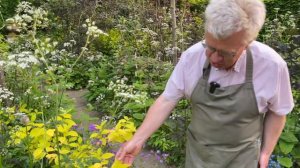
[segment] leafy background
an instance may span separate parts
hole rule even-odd
[[[132,124],[138,127],[141,123],[148,108],[163,90],[174,66],[173,57],[203,38],[203,13],[208,0],[188,0],[176,1],[177,41],[177,47],[172,46],[172,20],[169,0],[142,1],[128,0],[94,1],[86,0],[56,0],[40,1],[36,0],[22,1],[0,0],[0,66],[1,70],[0,81],[0,109],[1,133],[0,137],[1,151],[0,165],[7,167],[58,167],[71,166],[71,162],[76,164],[72,167],[92,166],[90,167],[113,166],[111,148],[113,142],[120,142],[129,138],[135,130]],[[294,110],[288,117],[287,124],[270,161],[269,167],[299,167],[300,163],[300,105],[299,80],[300,68],[299,61],[300,46],[299,14],[300,4],[298,0],[264,0],[267,8],[267,19],[258,39],[274,48],[286,60],[290,70],[295,106]],[[146,147],[160,152],[160,159],[169,164],[178,167],[183,167],[185,151],[185,131],[190,119],[190,103],[186,100],[182,100],[171,115],[163,125],[148,141]],[[88,89],[86,97],[89,102],[89,108],[99,113],[100,121],[88,130],[76,127],[81,121],[73,121],[72,117],[75,113],[74,105],[64,93],[70,89]],[[67,154],[75,151],[95,156],[90,159]],[[44,144],[37,145],[36,140],[42,137]],[[121,139],[108,138],[114,135],[127,138]],[[75,131],[69,135],[66,130]],[[85,153],[87,149],[95,153]],[[88,138],[93,137],[93,141]]]

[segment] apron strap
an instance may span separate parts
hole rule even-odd
[[[202,74],[203,79],[207,81],[209,77],[211,66],[209,62],[209,60],[207,57],[203,68],[203,76]]]
[[[252,82],[253,74],[253,61],[252,54],[249,48],[248,47],[246,51],[247,55],[247,59],[246,62],[247,60],[246,67],[246,77],[245,82]]]

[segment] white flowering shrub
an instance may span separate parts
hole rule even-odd
[[[39,8],[32,7],[31,3],[24,1],[22,1],[17,7],[15,16],[6,20],[6,28],[10,31],[20,32],[24,31],[24,32],[28,31],[32,31],[32,29],[41,28],[45,28],[48,26],[49,22],[48,17],[47,19],[48,12],[43,9],[39,7]]]
[[[105,33],[96,26],[95,27],[95,22],[90,20],[91,19],[86,19],[86,24],[83,24],[83,28],[84,27],[88,29],[86,33],[88,36],[92,36],[94,38],[100,37],[98,36],[102,34],[108,35]]]
[[[144,105],[147,99],[149,99],[148,95],[147,97],[147,92],[140,92],[133,88],[135,87],[131,85],[126,85],[124,79],[120,79],[115,82],[111,81],[108,87],[108,90],[112,90],[114,92],[114,96],[121,99],[121,102],[127,102],[132,100],[133,102]]]
[[[14,98],[14,94],[6,88],[0,85],[0,106],[1,108],[1,104],[2,104],[8,101],[12,101]]]
[[[31,68],[32,65],[36,65],[40,63],[39,62],[37,58],[35,56],[31,51],[24,51],[20,53],[12,54],[8,55],[8,60],[6,61],[0,61],[0,67],[1,65],[5,68],[19,68],[24,69]]]

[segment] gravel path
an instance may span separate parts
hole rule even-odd
[[[87,90],[71,90],[66,92],[66,93],[70,98],[74,100],[75,105],[76,109],[76,112],[74,116],[74,120],[79,122],[83,128],[87,129],[89,125],[90,124],[99,122],[99,114],[96,112],[88,110],[87,106],[87,102],[84,96],[87,92]],[[133,168],[171,168],[163,163],[161,163],[160,159],[156,154],[156,152],[150,150],[144,149],[136,159],[134,163]]]

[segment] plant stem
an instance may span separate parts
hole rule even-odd
[[[5,22],[2,14],[0,10],[0,16],[3,24],[0,28],[1,31],[5,26],[4,22]],[[1,167],[0,166],[0,168],[1,168]]]
[[[28,138],[29,136],[27,127],[25,124],[26,134],[27,134],[26,139],[27,143],[26,144],[28,149],[26,150],[28,150],[30,163],[28,164],[30,164],[29,167],[32,168],[33,168],[33,161],[29,146]]]
[[[86,50],[85,50],[90,42],[90,35],[88,35],[87,38],[86,42],[78,57],[72,65],[71,68],[72,70],[73,68],[77,63],[82,56]]]
[[[57,150],[58,154],[57,152],[58,158],[58,167],[61,168],[60,157],[59,141],[58,140],[58,131],[56,123],[57,123],[57,118],[59,117],[57,117],[59,113],[59,106],[58,101],[59,101],[57,97],[56,105],[56,109],[55,122],[55,136],[56,140]],[[57,96],[59,91],[58,84],[56,82],[56,80],[54,80],[54,82],[56,86],[56,94]]]
[[[3,163],[2,159],[2,156],[0,154],[0,168],[4,168],[3,167],[2,161]]]
[[[58,161],[58,168],[61,168],[60,155],[59,143],[58,138],[58,131],[56,123],[57,123],[57,117],[59,113],[59,105],[58,100],[59,102],[58,97],[56,101],[55,120],[55,125],[54,123],[55,129],[55,136],[57,149]],[[55,75],[51,72],[53,71],[48,71],[48,73],[51,79],[54,83],[54,84],[56,87],[56,95],[58,95],[59,90],[58,85],[56,81]],[[36,32],[36,18],[34,21],[32,37],[34,42],[35,40],[36,42],[36,36],[35,38]],[[44,63],[46,66],[48,70],[49,68],[48,64],[45,60]],[[45,59],[45,57],[43,53],[41,53],[41,57],[42,57],[44,61]],[[39,49],[40,49],[38,45],[36,43],[36,47]],[[43,116],[43,122],[45,122],[44,119],[44,115]],[[42,111],[42,114],[45,114],[43,113]]]

